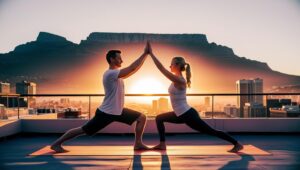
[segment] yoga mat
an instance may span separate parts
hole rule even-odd
[[[162,155],[185,156],[206,156],[211,155],[209,156],[224,155],[250,155],[254,156],[259,155],[271,155],[270,153],[256,147],[252,145],[244,145],[244,149],[237,153],[231,153],[226,151],[232,149],[232,145],[171,145],[167,147],[166,151],[155,150],[139,151],[134,151],[132,146],[64,146],[64,148],[70,152],[63,153],[56,153],[50,149],[50,146],[46,146],[37,151],[36,151],[28,155],[33,156],[51,155],[60,156],[120,156],[141,155]]]

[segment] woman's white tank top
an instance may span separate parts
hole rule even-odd
[[[174,111],[177,116],[179,116],[186,112],[187,111],[191,108],[187,103],[186,96],[186,88],[181,90],[176,88],[174,85],[174,83],[172,83],[169,87],[168,91],[170,95],[171,104]]]

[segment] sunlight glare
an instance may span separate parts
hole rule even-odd
[[[167,91],[166,87],[164,87],[162,83],[156,79],[152,77],[147,77],[149,78],[142,78],[138,80],[130,87],[129,92],[129,93],[133,93],[138,94],[136,93],[143,94],[149,94],[166,93]]]

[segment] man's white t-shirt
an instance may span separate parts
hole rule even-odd
[[[122,78],[118,78],[118,76],[120,72],[120,70],[116,69],[108,69],[103,75],[103,84],[105,92],[105,97],[102,104],[99,108],[99,110],[108,114],[117,115],[121,115],[124,105],[124,83]]]

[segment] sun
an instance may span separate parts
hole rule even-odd
[[[128,92],[130,93],[141,94],[151,94],[166,93],[166,87],[157,79],[153,77],[148,77],[146,78],[142,78],[138,80],[133,84],[132,83],[131,87],[130,87]]]

